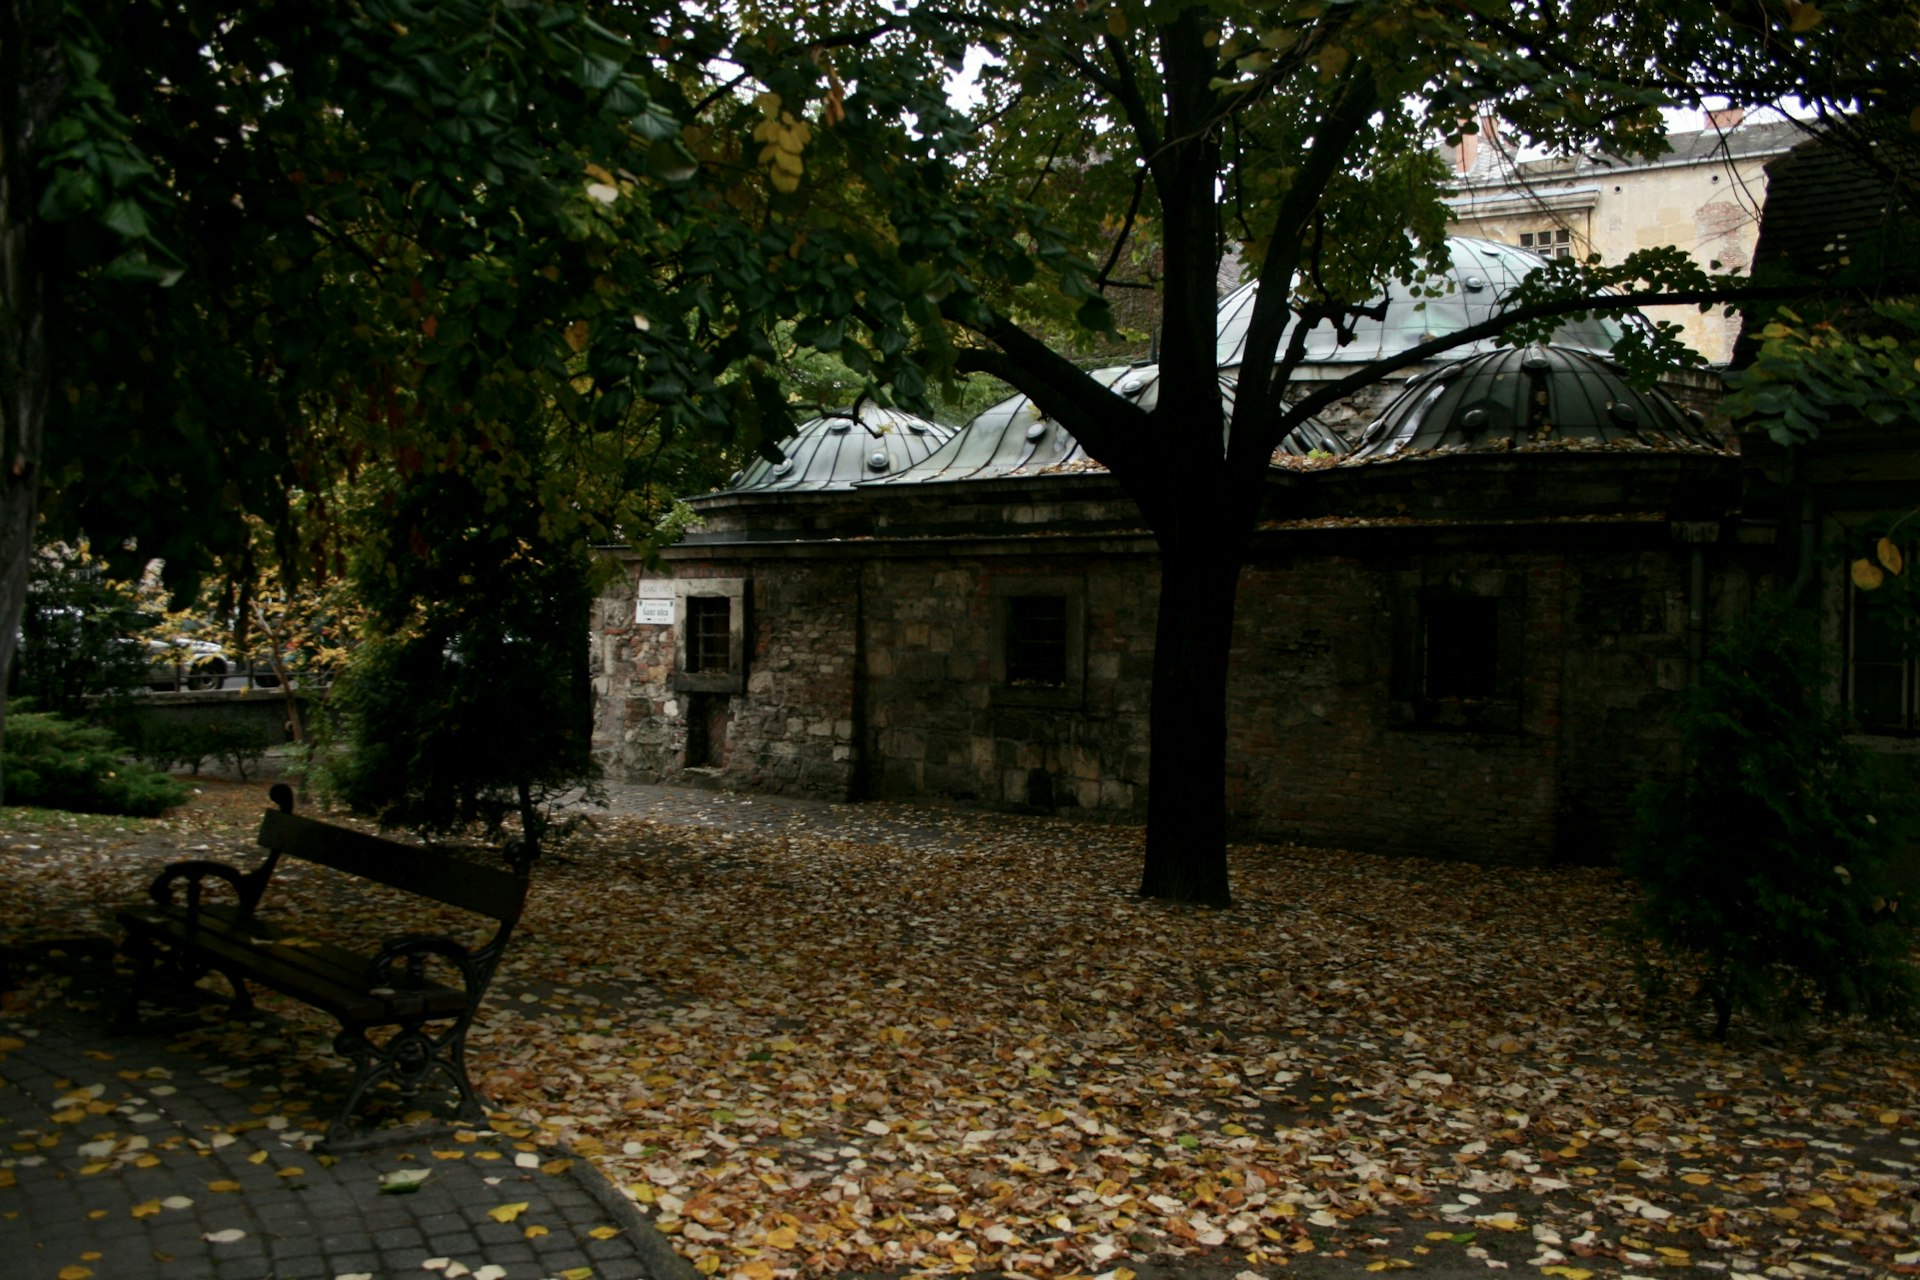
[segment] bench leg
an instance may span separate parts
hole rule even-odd
[[[194,1002],[198,982],[216,968],[191,949],[159,943],[142,935],[130,934],[123,939],[120,953],[131,961],[135,972],[113,1017],[112,1028],[116,1034],[128,1034],[140,1029],[139,1007],[142,1000],[164,996],[183,1004]],[[245,980],[227,969],[218,970],[234,990],[228,1009],[229,1017],[242,1017],[254,1010],[255,1004]]]
[[[469,1018],[461,1017],[452,1027],[437,1033],[426,1030],[424,1021],[407,1022],[381,1043],[366,1035],[367,1027],[347,1026],[336,1036],[334,1050],[355,1063],[355,1081],[337,1116],[327,1131],[327,1144],[348,1143],[354,1135],[353,1117],[370,1089],[390,1081],[398,1086],[402,1101],[411,1101],[430,1079],[438,1075],[457,1090],[460,1100],[456,1114],[462,1120],[477,1123],[485,1121],[484,1104],[469,1079],[464,1060],[464,1040]]]
[[[113,1032],[123,1034],[137,1031],[140,1025],[139,1006],[144,999],[170,997],[181,1003],[187,1002],[199,981],[212,969],[192,951],[161,943],[142,935],[130,934],[122,940],[121,953],[132,962],[134,973],[112,1022]]]

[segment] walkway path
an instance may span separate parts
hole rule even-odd
[[[263,1014],[239,1028],[212,1023],[120,1036],[108,1032],[112,974],[106,941],[13,955],[0,986],[0,1274],[11,1280],[333,1280],[343,1277],[474,1276],[486,1280],[702,1280],[588,1161],[538,1146],[527,1131],[453,1130],[419,1143],[328,1158],[310,1149],[319,1136],[304,1129],[321,1100],[308,1096],[309,1082],[270,1077],[272,1054],[196,1053],[196,1043],[235,1033],[256,1040],[276,1036],[275,1021]]]

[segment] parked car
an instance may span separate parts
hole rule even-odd
[[[221,646],[212,642],[181,638],[166,640],[149,638],[145,641],[149,659],[148,688],[155,691],[211,691],[227,687],[230,678],[245,682],[244,666],[231,658]]]

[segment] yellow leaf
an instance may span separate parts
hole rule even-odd
[[[467,1152],[460,1150],[435,1150],[431,1153],[436,1159],[445,1160],[463,1159]]]
[[[593,1276],[593,1269],[589,1266],[581,1266],[563,1270],[557,1273],[561,1280],[590,1280]]]
[[[223,1193],[239,1192],[242,1188],[238,1181],[228,1180],[216,1180],[208,1183],[208,1190],[212,1192]]]
[[[1879,1114],[1877,1121],[1883,1125],[1894,1126],[1900,1122],[1901,1116],[1897,1111],[1888,1110]]]
[[[620,1233],[618,1228],[607,1225],[592,1228],[588,1233],[593,1239],[600,1240],[612,1239]]]
[[[796,1228],[789,1226],[783,1226],[769,1233],[766,1239],[766,1243],[769,1247],[782,1250],[791,1250],[795,1248],[798,1242],[798,1234]]]
[[[0,1036],[0,1053],[10,1052],[25,1047],[25,1040],[10,1036]]]
[[[1810,1207],[1830,1209],[1834,1207],[1835,1203],[1831,1198],[1823,1194],[1816,1194],[1808,1198],[1807,1203]]]
[[[713,1276],[720,1270],[721,1262],[717,1255],[707,1254],[698,1259],[695,1264],[696,1269],[706,1276]]]
[[[585,320],[575,320],[564,331],[565,340],[570,349],[577,353],[582,351],[588,346],[590,339],[590,327]]]
[[[1696,1172],[1684,1175],[1681,1181],[1697,1186],[1703,1186],[1710,1185],[1712,1181],[1711,1175]]]
[[[269,1157],[269,1153],[264,1150],[253,1152],[247,1159],[249,1163],[257,1165],[265,1163]]]
[[[550,1234],[549,1228],[543,1225],[531,1224],[524,1229],[524,1239],[535,1239]]]
[[[1851,567],[1851,577],[1855,586],[1863,590],[1873,590],[1878,588],[1884,583],[1884,575],[1881,569],[1868,560],[1862,558],[1854,561]]]
[[[296,1166],[288,1166],[277,1171],[277,1176],[284,1179],[290,1179],[295,1177],[304,1176],[305,1172],[303,1168]]]
[[[1655,1250],[1664,1257],[1677,1260],[1684,1260],[1690,1257],[1689,1251],[1669,1246],[1660,1246]]]
[[[1876,546],[1876,554],[1881,565],[1890,573],[1898,575],[1903,571],[1904,559],[1901,551],[1889,538],[1881,537]]]
[[[559,1158],[546,1161],[539,1166],[540,1172],[549,1175],[556,1175],[566,1172],[573,1163],[571,1159]]]
[[[605,185],[612,186],[617,185],[614,177],[607,169],[596,163],[589,163],[584,166],[583,171],[586,175]]]
[[[498,1206],[488,1211],[488,1216],[498,1223],[511,1223],[529,1207],[529,1202],[517,1202]]]
[[[83,1262],[97,1261],[104,1255],[98,1251],[88,1251],[81,1254],[80,1257]]]
[[[1589,1280],[1593,1274],[1590,1270],[1564,1265],[1553,1265],[1540,1268],[1540,1275],[1560,1276],[1565,1280]]]
[[[73,1264],[62,1268],[57,1274],[59,1280],[86,1280],[94,1275],[92,1269],[83,1265]]]
[[[158,1199],[152,1199],[133,1206],[130,1214],[136,1218],[141,1218],[158,1214],[162,1207]]]

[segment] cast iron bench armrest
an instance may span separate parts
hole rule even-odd
[[[185,907],[188,923],[193,923],[199,916],[205,881],[211,878],[224,881],[233,889],[243,914],[250,915],[258,901],[260,885],[248,875],[224,863],[201,859],[171,863],[162,870],[149,887],[149,896],[159,907],[175,907],[175,886],[184,882],[186,887]]]
[[[459,972],[470,1003],[477,1003],[485,985],[484,976],[475,963],[472,951],[458,941],[444,935],[406,934],[388,940],[367,965],[366,980],[370,993],[378,994],[384,991],[418,991],[426,985],[425,966],[429,956],[439,956],[453,965]]]

